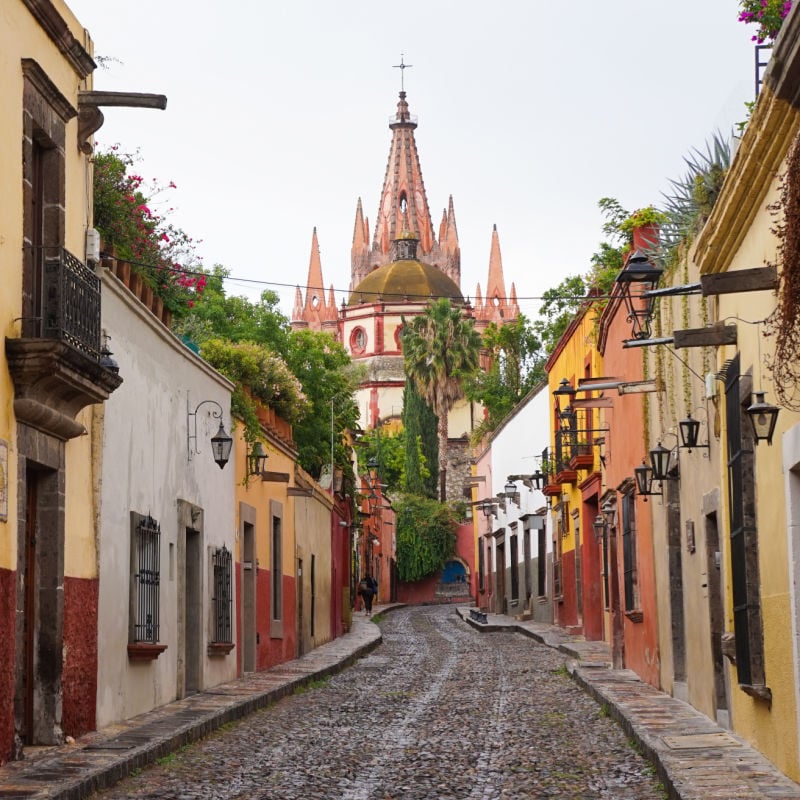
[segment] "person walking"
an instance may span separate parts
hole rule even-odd
[[[369,573],[365,573],[359,584],[359,593],[363,599],[366,615],[371,617],[373,598],[377,593],[378,587],[377,582]]]

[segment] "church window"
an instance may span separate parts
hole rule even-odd
[[[367,343],[367,338],[366,331],[361,327],[357,327],[353,329],[350,338],[350,347],[352,352],[359,354],[365,352]]]

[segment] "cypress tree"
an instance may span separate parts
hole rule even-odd
[[[403,424],[406,435],[405,471],[406,491],[413,494],[436,498],[438,493],[438,477],[437,473],[438,455],[437,418],[419,394],[413,380],[407,378],[404,391],[403,408]],[[420,449],[425,458],[429,473],[426,479],[421,474],[419,457]]]

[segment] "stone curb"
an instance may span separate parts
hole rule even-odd
[[[296,659],[218,686],[164,706],[103,730],[90,733],[70,745],[48,748],[22,761],[10,762],[0,767],[0,797],[33,800],[83,800],[96,791],[110,787],[136,770],[147,766],[187,745],[202,739],[225,725],[266,707],[313,681],[341,672],[378,646],[382,640],[381,629],[366,618],[355,618],[350,631]],[[375,608],[375,614],[384,613],[403,606],[395,604]],[[135,742],[144,738],[140,744],[125,746],[125,740]]]

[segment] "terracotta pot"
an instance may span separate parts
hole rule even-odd
[[[138,297],[140,296],[142,287],[142,278],[138,273],[132,272],[130,276],[129,288],[134,295]]]

